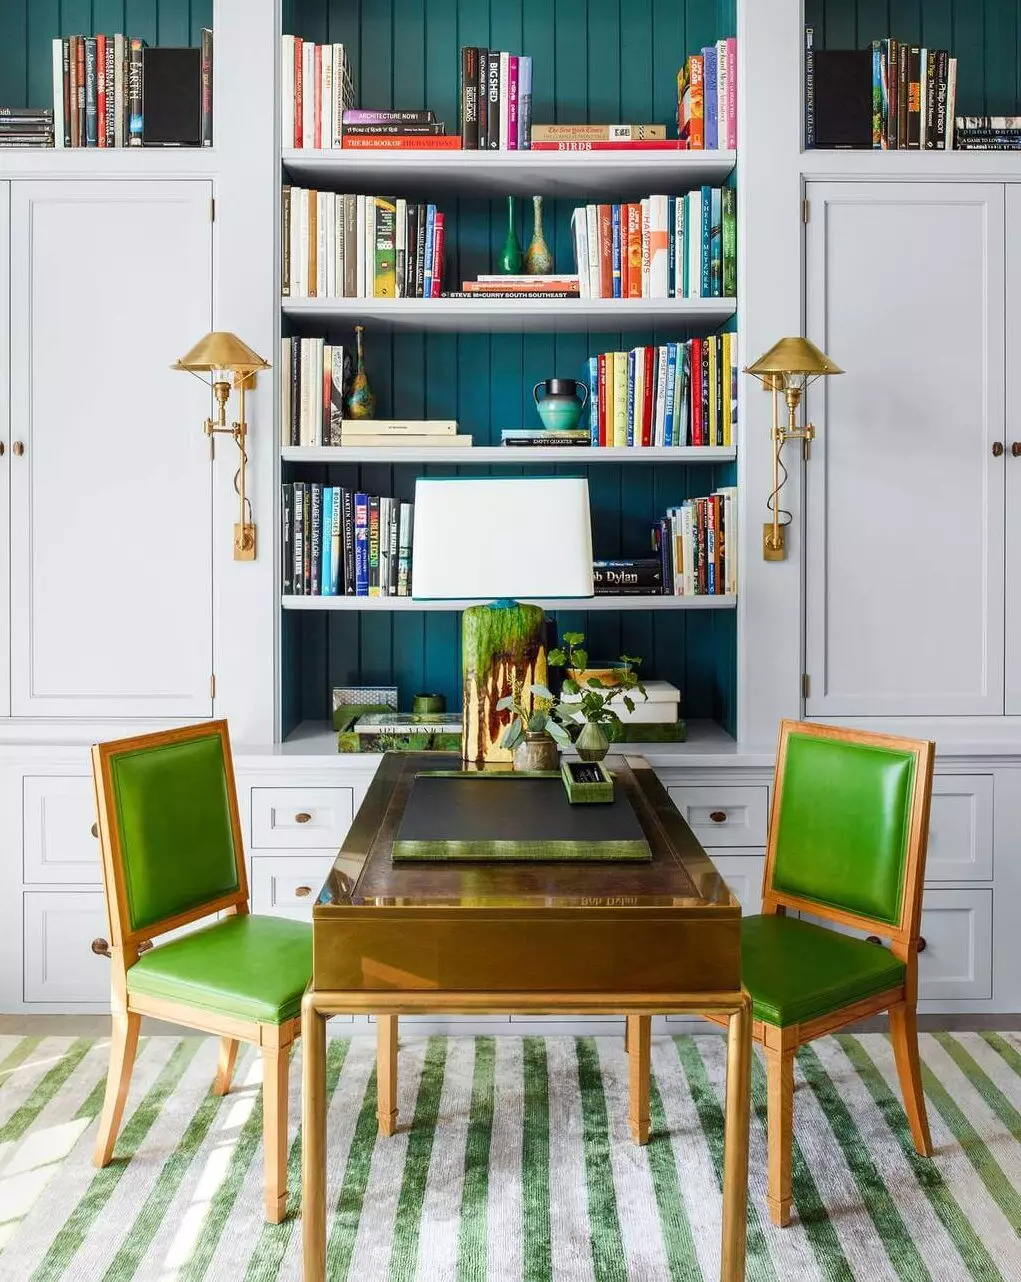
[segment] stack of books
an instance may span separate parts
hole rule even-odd
[[[664,594],[664,580],[662,560],[658,555],[653,557],[600,560],[593,562],[594,595],[660,596]]]
[[[678,138],[689,148],[695,150],[735,149],[737,145],[737,42],[735,38],[727,38],[705,47],[699,53],[689,56],[677,76]]]
[[[292,35],[283,35],[281,49],[282,147],[301,149],[331,149],[342,147],[344,110],[354,107],[355,96],[353,80],[345,46],[339,43],[318,45]]]
[[[49,148],[54,146],[54,114],[52,109],[18,108],[0,107],[0,148],[17,147]]]
[[[640,151],[685,149],[688,144],[677,139],[666,139],[666,125],[650,123],[630,124],[533,124],[531,131],[531,149],[537,151],[600,151],[605,150]]]
[[[662,560],[665,593],[678,596],[735,595],[737,590],[737,487],[722,487],[707,497],[687,499],[680,507],[671,508],[653,531],[653,539]]]
[[[282,485],[282,591],[287,595],[341,595],[366,597],[411,596],[411,559],[414,515],[412,503],[317,483],[295,482]]]
[[[954,146],[960,150],[1009,151],[1021,149],[1021,116],[968,116],[956,118],[954,130]]]
[[[607,352],[589,358],[588,367],[590,418],[590,446],[668,447],[681,446],[732,446],[736,440],[737,404],[737,335],[725,333],[678,343],[637,347],[628,352]]]
[[[444,214],[433,205],[384,196],[338,194],[285,186],[282,195],[282,293],[293,298],[328,297],[362,298],[439,297],[442,289],[445,237]]]
[[[460,140],[463,148],[469,150],[524,150],[531,146],[531,106],[532,58],[484,48],[465,46],[460,50]]]
[[[642,682],[647,696],[644,701],[639,693],[634,696],[634,709],[630,712],[619,698],[613,700],[609,706],[615,711],[619,721],[625,725],[673,725],[679,720],[681,691],[673,684],[664,680],[650,679]],[[576,695],[561,694],[561,701],[566,704],[581,701],[581,692]],[[579,712],[578,719],[582,719]]]
[[[333,443],[349,447],[372,448],[404,448],[408,449],[437,448],[471,448],[473,443],[471,434],[459,434],[455,420],[399,420],[360,419],[342,421],[339,425],[339,438],[335,435]]]
[[[638,202],[622,205],[594,204],[576,208],[571,217],[572,236],[582,298],[659,298],[736,297],[736,188],[703,188],[682,196],[653,195]]]
[[[350,350],[320,338],[285,337],[282,341],[281,366],[282,415],[281,420],[282,442],[284,446],[318,446],[339,444],[351,363]]]
[[[447,135],[445,123],[436,121],[432,110],[386,110],[348,109],[343,112],[343,131],[342,146],[347,149],[461,149],[461,139]]]
[[[461,292],[450,291],[445,297],[525,298],[545,300],[555,299],[578,298],[581,294],[578,274],[555,273],[548,275],[534,274],[480,275],[473,281],[463,281]]]
[[[425,751],[460,752],[462,743],[462,719],[460,713],[412,714],[393,712],[364,713],[350,726],[338,734],[338,751],[345,752],[380,753],[391,751]]]

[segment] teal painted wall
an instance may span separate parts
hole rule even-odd
[[[0,0],[0,106],[52,106],[51,40],[59,36],[121,33],[144,38],[150,45],[198,45],[202,27],[212,27],[212,0]]]
[[[805,0],[806,24],[813,26],[819,45],[832,48],[859,48],[884,35],[932,48],[945,48],[958,58],[958,114],[1017,114],[1021,108],[1021,0]]]
[[[677,70],[686,54],[735,29],[734,0],[636,0],[496,0],[292,0],[290,30],[308,39],[344,42],[349,48],[360,105],[408,109],[428,106],[455,132],[460,45],[477,43],[533,56],[533,119],[551,121],[674,121]],[[501,428],[540,425],[530,397],[533,383],[555,375],[582,378],[588,354],[691,336],[682,326],[651,334],[367,335],[367,366],[383,414],[453,418],[480,444],[499,444]],[[403,706],[421,689],[443,692],[453,708],[460,703],[460,618],[453,612],[405,614],[286,614],[285,733],[299,718],[323,719],[332,685],[396,681]],[[669,506],[734,480],[734,466],[601,465],[584,468],[563,464],[546,468],[286,467],[285,479],[326,480],[410,499],[416,473],[472,475],[491,472],[589,475],[596,556],[645,553],[651,525]],[[643,656],[645,674],[672,680],[683,690],[685,716],[712,718],[733,729],[735,718],[736,621],[733,613],[641,612],[562,613],[557,626],[586,633],[593,656],[611,658],[626,652]],[[507,201],[445,200],[448,282],[489,270],[506,234]],[[568,224],[574,201],[548,203],[545,212],[546,233],[560,271],[574,266]],[[531,202],[517,203],[518,238],[527,246],[532,224]],[[511,539],[514,531],[479,531],[465,537]],[[350,330],[336,329],[327,335],[335,342],[350,342]]]

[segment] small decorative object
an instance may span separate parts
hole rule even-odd
[[[532,773],[557,770],[559,762],[559,750],[555,741],[546,732],[538,733],[526,732],[513,751],[513,764],[515,771]]]
[[[500,741],[500,747],[512,750],[514,769],[520,771],[557,770],[559,761],[559,746],[570,747],[570,737],[565,728],[554,719],[555,699],[546,686],[535,682],[530,685],[531,707],[526,707],[522,697],[522,685],[515,680],[512,693],[499,700],[496,705],[498,711],[511,711],[515,716],[504,731]]]
[[[423,693],[413,696],[412,709],[415,716],[431,715],[446,712],[446,697],[441,694]]]
[[[570,431],[576,429],[588,399],[588,387],[572,379],[553,378],[535,384],[533,388],[533,398],[544,427],[550,431]],[[540,388],[543,394],[540,398]]]
[[[779,507],[779,494],[788,477],[780,458],[784,444],[791,439],[802,439],[805,458],[809,444],[815,434],[815,427],[810,423],[797,427],[797,412],[806,387],[819,377],[844,373],[841,369],[811,342],[803,337],[790,337],[782,339],[744,371],[761,380],[764,390],[772,392],[772,471],[773,487],[767,506],[773,518],[763,526],[763,560],[778,561],[786,558],[785,528],[792,521],[792,514]],[[788,411],[788,423],[781,423],[779,399],[782,393]]]
[[[515,198],[512,194],[507,196],[508,217],[508,226],[506,239],[498,260],[497,269],[500,274],[511,275],[521,274],[522,269],[523,257],[515,226]]]
[[[579,633],[564,633],[564,645],[551,651],[548,658],[549,666],[562,667],[585,678],[581,682],[574,676],[564,677],[561,700],[552,711],[561,723],[569,724],[583,719],[584,724],[575,742],[575,748],[582,761],[601,761],[608,751],[609,741],[602,725],[617,727],[621,721],[610,704],[618,699],[632,713],[635,706],[633,695],[638,694],[647,700],[647,694],[635,670],[641,663],[640,657],[620,656],[620,668],[612,670],[608,681],[606,670],[599,670],[597,675],[584,676],[588,670],[588,655],[583,647],[584,635]]]
[[[376,411],[376,397],[372,390],[367,377],[364,360],[363,326],[357,324],[355,328],[356,344],[356,367],[345,402],[348,418],[353,419],[374,419]]]
[[[575,748],[582,761],[596,763],[602,761],[609,749],[609,742],[600,724],[594,721],[586,721],[575,743]]]
[[[546,241],[543,228],[543,197],[536,194],[533,198],[533,235],[525,256],[525,266],[527,273],[535,275],[546,275],[552,271],[553,261],[552,254]]]
[[[578,761],[564,760],[561,765],[561,774],[570,804],[612,803],[614,796],[613,777],[600,762]]]
[[[349,730],[361,715],[372,712],[396,711],[398,706],[398,687],[369,686],[361,687],[332,687],[332,723],[335,731]]]

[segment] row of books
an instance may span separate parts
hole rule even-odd
[[[463,45],[460,51],[460,137],[462,148],[469,150],[522,150],[531,147],[531,108],[532,58],[502,51]]]
[[[571,225],[581,298],[655,298],[736,297],[737,193],[734,187],[715,188],[705,187],[681,196],[655,195],[626,205],[594,204],[574,209]]]
[[[341,345],[334,345],[321,338],[284,337],[282,341],[281,363],[282,427],[282,445],[315,447],[341,444],[344,401],[350,375],[351,353]]]
[[[587,445],[623,447],[732,446],[736,439],[737,407],[737,339],[735,334],[726,333],[655,346],[639,346],[628,352],[609,352],[588,358],[590,429]]]
[[[729,486],[720,488],[708,496],[688,499],[678,507],[670,508],[653,532],[653,540],[663,562],[664,594],[677,596],[736,595],[737,588],[737,489]]]
[[[1,107],[0,112],[0,148],[11,147],[54,147],[54,115],[52,109],[42,108],[15,108]]]
[[[144,39],[119,35],[71,36],[52,40],[52,59],[54,114],[54,145],[59,148],[111,148],[143,145],[144,121]],[[201,101],[200,141],[202,146],[213,146],[213,31],[203,28],[200,47]]]
[[[344,111],[354,107],[355,91],[346,49],[343,43],[319,44],[284,34],[281,46],[281,72],[282,146],[286,148],[309,149],[333,149],[342,146]]]
[[[689,56],[677,76],[678,137],[689,148],[695,150],[734,150],[737,145],[737,41],[732,36],[702,48],[700,53]]]
[[[955,147],[962,150],[1021,150],[1021,116],[1010,116],[969,116],[956,118],[954,131]]]
[[[282,579],[284,595],[357,596],[361,597],[410,596],[414,503],[317,483],[295,482],[282,485]]]
[[[442,286],[445,236],[444,215],[434,204],[409,202],[403,198],[366,195],[344,195],[285,186],[283,190],[282,227],[283,295],[296,298],[325,297],[365,298],[439,297]]]

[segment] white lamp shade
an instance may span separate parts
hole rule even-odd
[[[593,595],[591,528],[587,479],[567,478],[492,478],[419,478],[416,483],[413,542],[412,585],[414,599],[472,599],[485,601],[502,598],[528,601],[545,598],[581,598]]]

